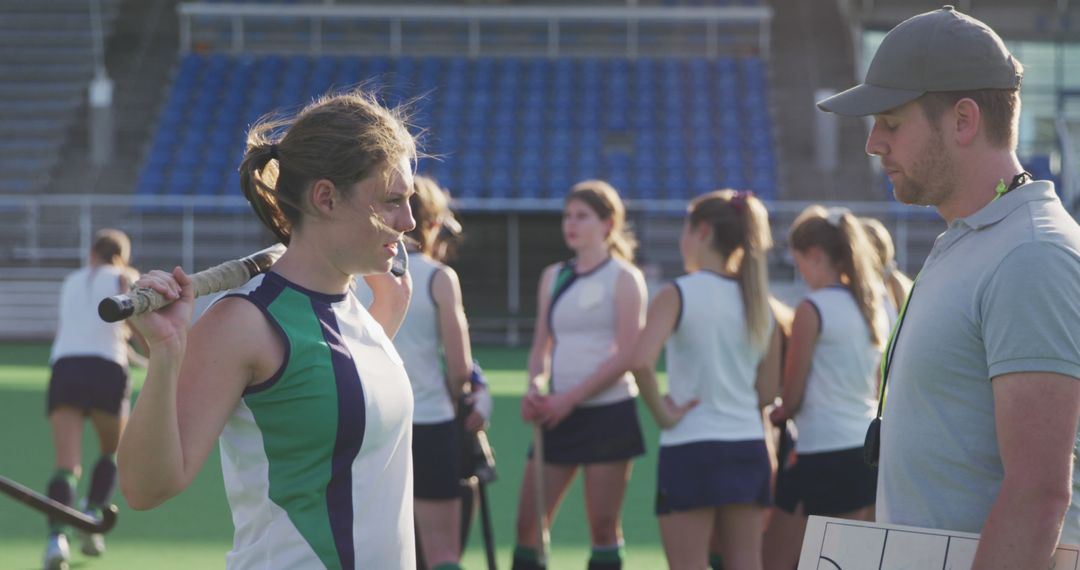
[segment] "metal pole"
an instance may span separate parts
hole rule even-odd
[[[80,204],[80,219],[79,223],[80,231],[80,252],[88,252],[91,246],[91,238],[93,224],[92,219],[90,197],[84,194]]]
[[[515,213],[507,217],[507,308],[511,318],[507,328],[507,345],[516,346],[519,341],[518,319],[520,311],[520,232],[519,215]]]
[[[243,38],[244,30],[244,26],[242,16],[234,16],[232,19],[232,50],[233,54],[240,54],[243,50],[244,42]]]
[[[548,29],[548,45],[547,54],[549,58],[556,58],[559,54],[559,42],[560,38],[559,23],[557,19],[553,18],[549,20]]]
[[[182,257],[184,270],[189,273],[195,271],[194,256],[194,218],[193,205],[189,202],[184,205],[182,225]]]
[[[714,60],[719,54],[719,38],[718,21],[710,19],[706,23],[706,35],[707,57]]]
[[[310,46],[311,54],[316,57],[322,55],[322,19],[314,15],[311,19],[311,37]]]
[[[39,222],[40,212],[40,201],[34,200],[29,202],[29,204],[26,221],[29,255],[30,259],[36,262],[39,258],[40,254],[39,250],[40,246],[40,226]]]
[[[402,21],[398,17],[390,20],[390,50],[393,57],[400,57],[402,54]]]
[[[908,272],[907,262],[908,260],[908,245],[909,233],[908,220],[904,218],[898,218],[896,230],[896,249],[895,254],[897,266]]]
[[[180,50],[182,54],[190,53],[192,45],[191,22],[191,17],[186,14],[182,14],[180,18]]]
[[[470,58],[475,58],[479,57],[481,40],[480,35],[480,25],[477,19],[470,20],[468,25],[469,41],[469,54]]]

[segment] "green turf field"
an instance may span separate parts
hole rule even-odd
[[[120,507],[119,525],[108,536],[108,551],[103,559],[86,559],[73,548],[73,569],[188,569],[222,568],[233,535],[223,488],[217,452],[212,454],[191,488],[162,506],[149,512],[136,512],[127,508],[118,492],[113,499]],[[43,344],[9,344],[0,346],[0,474],[42,491],[52,469],[51,439],[43,411],[47,373],[48,346]],[[524,386],[526,352],[519,350],[477,348],[477,357],[487,373],[496,401],[490,436],[497,455],[498,480],[489,488],[500,567],[508,570],[512,547],[517,494],[531,429],[520,421],[518,401]],[[646,411],[640,408],[649,453],[635,464],[631,485],[624,503],[623,523],[627,546],[626,569],[655,570],[665,566],[653,509],[657,431]],[[39,568],[44,545],[45,517],[5,496],[0,496],[0,568],[15,570]],[[579,477],[552,528],[552,570],[585,568],[589,544]],[[486,568],[477,523],[463,562],[468,570]],[[97,456],[97,442],[88,426],[84,440],[84,469],[91,468]],[[135,370],[136,388],[142,381],[142,370]],[[84,475],[79,494],[84,492],[88,477]]]

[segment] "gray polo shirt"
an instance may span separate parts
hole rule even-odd
[[[1080,378],[1080,229],[1056,197],[1052,183],[1038,180],[1015,189],[967,218],[954,220],[936,242],[919,275],[894,354],[883,421],[876,515],[881,522],[979,533],[1003,482],[1003,468],[997,444],[991,378],[1013,372],[1052,372]],[[1073,496],[1061,542],[1080,545],[1080,468],[1074,465]]]

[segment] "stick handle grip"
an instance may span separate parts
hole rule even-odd
[[[198,297],[238,287],[257,275],[267,271],[270,267],[285,250],[285,246],[277,244],[243,258],[227,261],[211,268],[191,275],[194,292],[194,297]],[[100,318],[107,322],[117,322],[145,312],[157,310],[172,302],[150,288],[136,288],[128,293],[108,297],[99,302],[98,311]]]

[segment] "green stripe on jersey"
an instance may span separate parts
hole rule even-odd
[[[267,309],[287,334],[288,364],[281,377],[271,388],[243,396],[262,434],[268,464],[269,498],[286,512],[293,524],[327,568],[340,568],[340,562],[333,537],[326,500],[326,490],[331,477],[333,452],[337,435],[338,417],[337,390],[329,347],[325,341],[321,325],[312,307],[310,298],[286,286]]]

